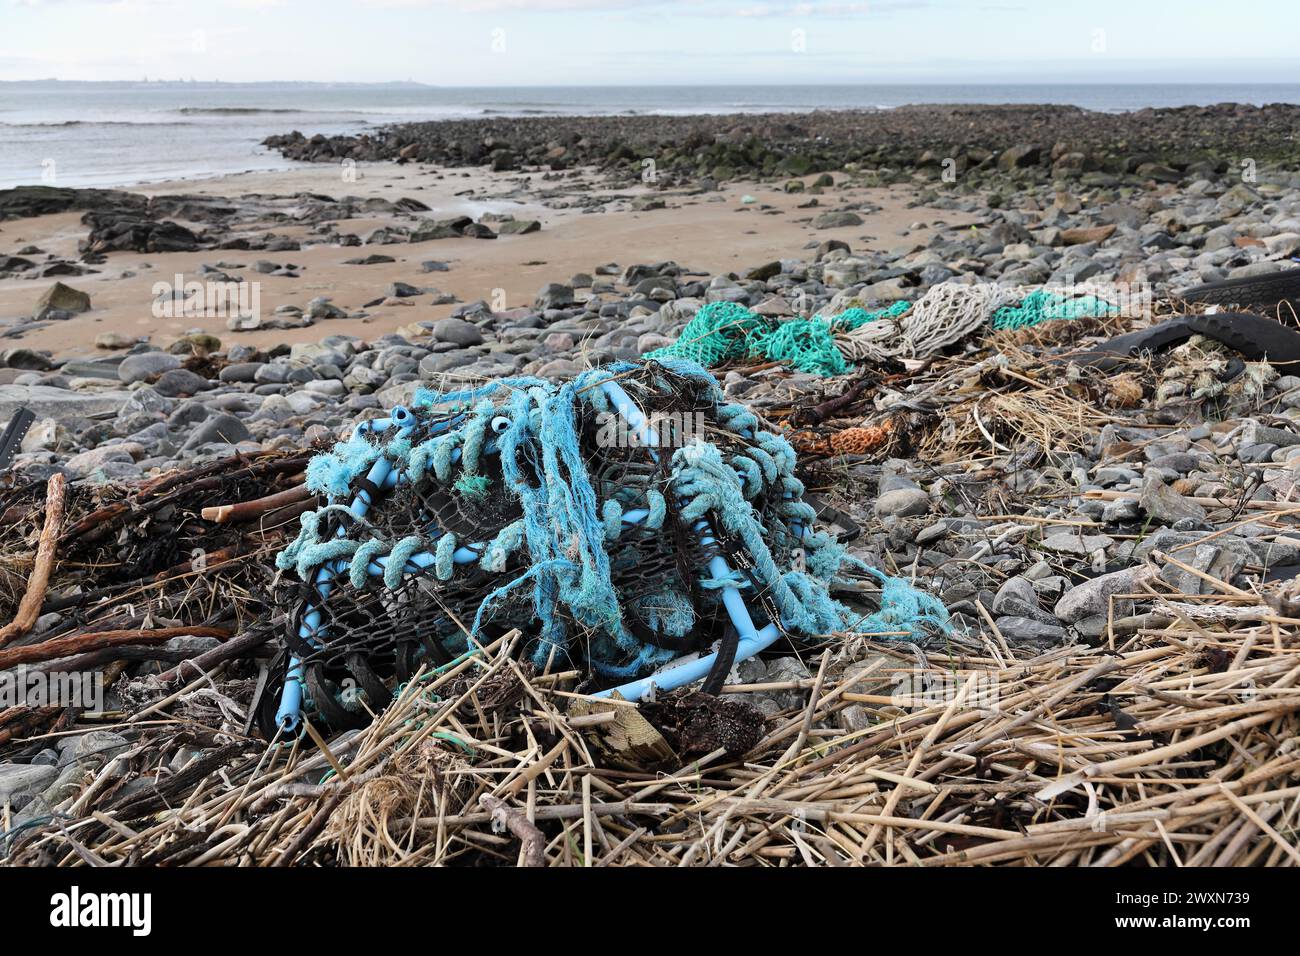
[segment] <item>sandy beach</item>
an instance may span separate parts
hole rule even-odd
[[[802,255],[808,245],[836,238],[858,249],[888,251],[922,246],[936,227],[959,228],[972,217],[955,217],[914,204],[915,191],[902,187],[828,188],[816,208],[800,208],[811,196],[785,191],[782,184],[735,181],[715,191],[653,190],[647,186],[613,190],[590,171],[567,174],[560,182],[544,182],[545,174],[494,173],[481,170],[400,167],[379,162],[356,165],[357,179],[342,183],[338,167],[306,164],[290,172],[254,173],[205,181],[163,183],[133,191],[146,195],[239,197],[248,194],[284,196],[306,193],[395,200],[408,195],[433,208],[427,217],[506,215],[539,221],[541,231],[486,240],[456,238],[358,248],[322,243],[268,256],[220,249],[189,253],[115,253],[92,275],[65,280],[91,296],[91,311],[10,337],[9,342],[65,357],[95,355],[94,337],[108,331],[163,347],[195,330],[256,347],[316,340],[326,333],[373,338],[417,322],[446,317],[455,305],[430,305],[430,295],[395,300],[384,295],[390,283],[401,282],[454,295],[459,303],[490,300],[497,311],[528,306],[545,282],[593,271],[599,264],[673,261],[704,274],[741,273],[759,263]],[[154,283],[203,280],[196,270],[205,263],[257,283],[263,314],[325,296],[351,314],[377,298],[387,301],[364,309],[364,318],[342,318],[304,329],[228,332],[224,316],[156,317],[152,308]],[[30,244],[57,256],[74,260],[87,231],[77,212],[0,222],[0,247],[14,250]],[[13,277],[0,282],[0,324],[30,314],[47,283]],[[857,226],[814,230],[810,223],[819,212],[843,203],[879,206]],[[257,257],[298,265],[299,277],[260,276],[245,269]],[[365,236],[394,221],[380,216],[338,221],[338,231]],[[252,226],[311,243],[309,227],[260,222]],[[345,266],[344,261],[371,253],[390,255],[396,262]],[[664,202],[663,208],[640,212],[632,207],[636,198],[652,194]],[[570,202],[573,196],[604,199],[598,212],[587,212]],[[423,273],[419,265],[428,259],[448,263],[446,272]]]

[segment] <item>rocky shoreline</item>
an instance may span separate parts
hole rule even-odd
[[[1144,110],[1126,113],[1100,113],[1067,106],[912,106],[889,110],[750,115],[490,118],[395,125],[355,136],[306,136],[299,131],[269,138],[263,144],[292,159],[319,162],[391,160],[452,166],[489,165],[500,172],[533,165],[554,170],[592,164],[625,181],[640,179],[649,158],[666,183],[796,175],[858,167],[875,169],[880,181],[909,177],[919,167],[939,167],[950,159],[956,172],[978,179],[1001,172],[1031,179],[1053,177],[1099,185],[1135,178],[1177,182],[1236,167],[1245,159],[1296,165],[1300,107],[1228,105]]]

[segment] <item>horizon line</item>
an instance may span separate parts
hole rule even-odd
[[[114,79],[94,80],[47,77],[28,79],[0,79],[0,85],[59,83],[91,85],[169,85],[184,86],[207,85],[236,86],[349,86],[362,87],[401,86],[443,90],[514,89],[662,89],[701,87],[840,87],[844,88],[973,85],[996,87],[1053,86],[1096,86],[1209,88],[1270,86],[1289,87],[1300,86],[1300,81],[1269,80],[1197,81],[1111,80],[984,80],[956,76],[945,79],[921,79],[899,82],[868,80],[858,81],[710,82],[548,84],[498,84],[452,85],[410,80],[267,80],[173,79]]]

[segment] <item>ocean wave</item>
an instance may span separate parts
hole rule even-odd
[[[483,108],[479,110],[479,115],[490,116],[498,115],[527,116],[566,115],[563,111],[554,109],[532,108],[515,108],[506,107],[502,108]]]
[[[180,121],[158,121],[142,122],[119,120],[65,120],[63,121],[7,123],[0,120],[0,127],[17,129],[24,128],[40,128],[97,127],[169,127],[192,126],[197,124]]]
[[[376,111],[353,109],[315,109],[291,107],[181,107],[171,111],[185,115],[209,115],[312,114],[365,115]]]

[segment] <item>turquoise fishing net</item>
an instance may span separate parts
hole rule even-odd
[[[743,406],[728,403],[714,378],[697,365],[672,360],[641,365],[621,363],[583,373],[564,385],[530,379],[501,380],[471,392],[418,395],[409,432],[390,430],[351,439],[312,459],[308,487],[330,499],[326,506],[300,516],[301,533],[277,557],[276,566],[309,586],[328,579],[330,586],[309,596],[299,613],[316,615],[310,647],[303,638],[291,647],[307,665],[338,669],[354,666],[349,655],[362,654],[383,671],[396,643],[431,640],[449,654],[462,652],[489,624],[500,632],[512,626],[529,633],[529,657],[544,668],[554,655],[583,661],[605,678],[635,677],[715,638],[726,588],[738,589],[751,609],[781,622],[789,633],[812,638],[864,626],[917,639],[950,626],[938,601],[853,559],[827,533],[815,530],[816,512],[804,498],[793,447]],[[602,386],[612,380],[648,415],[688,412],[706,417],[709,440],[666,446],[654,453],[637,443],[607,442],[598,426],[606,419],[622,420]],[[866,620],[831,597],[831,583],[850,568],[882,581],[881,610]],[[359,517],[347,507],[365,487],[365,475],[380,455],[390,462],[397,480]],[[708,567],[717,552],[733,562],[726,576]],[[700,539],[701,522],[712,529],[712,545]]]
[[[1005,306],[995,311],[990,322],[994,330],[1010,330],[1034,326],[1046,321],[1106,316],[1118,313],[1117,307],[1093,295],[1073,297],[1051,292],[1045,289],[1037,289],[1030,293],[1016,306]]]
[[[900,300],[885,308],[874,310],[853,307],[835,316],[816,316],[810,319],[794,318],[783,322],[757,314],[740,304],[729,302],[710,303],[700,308],[679,334],[677,342],[644,354],[646,359],[687,359],[710,369],[728,361],[771,361],[787,363],[799,371],[824,377],[846,374],[851,366],[835,342],[835,335],[848,333],[881,319],[898,319],[914,307],[914,303]],[[1030,327],[1046,321],[1114,315],[1119,308],[1094,295],[1071,296],[1040,289],[1028,293],[1018,304],[997,309],[990,318],[991,327],[996,331]]]
[[[845,374],[850,366],[833,340],[836,333],[849,331],[885,317],[895,318],[907,311],[911,303],[899,302],[874,312],[854,307],[835,317],[797,318],[782,322],[759,315],[738,303],[716,302],[702,306],[682,330],[676,343],[644,354],[646,359],[687,359],[708,368],[733,360],[785,361],[798,370],[823,377]]]

